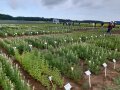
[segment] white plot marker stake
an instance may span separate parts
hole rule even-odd
[[[47,42],[43,43],[45,44],[47,50]]]
[[[55,45],[56,48],[57,46],[57,41],[54,41]]]
[[[38,35],[38,32],[37,33]]]
[[[71,67],[72,72],[74,69],[74,67]]]
[[[106,76],[107,68],[107,64],[105,63],[103,63],[103,67],[105,68],[105,78]]]
[[[13,47],[14,51],[16,50],[16,47]]]
[[[114,69],[116,69],[116,61],[117,60],[113,59],[114,65]]]
[[[29,46],[32,51],[32,45],[29,45]]]
[[[90,79],[91,75],[90,77],[91,73],[89,70],[84,73],[89,77],[89,86],[91,89],[91,77]]]
[[[33,86],[32,90],[35,90],[35,86]]]
[[[48,77],[53,87],[52,77],[54,76],[50,76]]]
[[[65,90],[69,90],[73,87],[69,84],[71,83],[69,83],[64,86]]]

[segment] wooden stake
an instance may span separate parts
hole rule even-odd
[[[117,60],[113,59],[114,65],[114,69],[116,69],[116,61]]]
[[[91,89],[91,77],[90,79],[91,76],[89,74],[89,86]]]
[[[106,76],[106,72],[107,68],[105,66],[105,78]]]
[[[89,86],[91,89],[91,75],[90,77],[91,73],[89,70],[84,73],[89,77]]]
[[[107,68],[107,64],[105,63],[103,63],[103,65],[105,69],[105,76],[106,78]]]

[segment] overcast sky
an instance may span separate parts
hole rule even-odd
[[[116,20],[120,20],[120,0],[0,0],[0,13],[7,14],[9,14],[13,16],[29,16],[38,17],[55,18],[71,19],[76,20],[100,20],[109,21]]]

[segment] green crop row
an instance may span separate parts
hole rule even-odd
[[[89,41],[89,43],[93,43],[97,46],[102,47],[107,49],[120,51],[120,38],[119,40],[120,37],[118,36],[108,36],[104,37],[100,38],[102,39],[97,38],[99,39]]]
[[[104,34],[99,35],[98,33],[89,32],[87,33],[80,33],[76,34],[76,33],[64,35],[51,35],[39,37],[32,38],[18,39],[14,39],[11,41],[7,39],[4,39],[4,41],[1,40],[0,46],[5,49],[11,55],[16,56],[16,58],[33,77],[41,82],[43,85],[48,87],[49,89],[50,87],[50,83],[48,79],[49,76],[54,74],[48,74],[48,70],[51,70],[52,73],[55,67],[59,72],[58,73],[63,75],[74,80],[75,81],[79,81],[82,77],[83,72],[88,69],[91,71],[93,72],[91,73],[97,74],[100,72],[102,64],[108,62],[108,60],[116,59],[119,60],[120,58],[119,46],[120,43],[119,36],[109,35],[102,35]],[[39,66],[37,63],[42,63],[47,69],[45,75],[41,73],[42,72]],[[53,87],[57,86],[57,85],[61,87],[63,85],[61,84],[57,84],[60,82],[54,81],[54,85]],[[43,81],[42,79],[37,76],[39,76],[38,69],[40,72],[40,76],[41,77],[45,77],[45,79]],[[17,54],[13,51],[18,50]],[[31,49],[29,45],[32,45],[32,49]],[[35,71],[34,73],[33,71],[33,66]],[[73,66],[74,70],[71,69]],[[16,47],[16,49],[12,48],[15,47]],[[45,64],[42,62],[45,61]],[[59,77],[58,77],[59,79],[61,78]],[[39,61],[38,59],[39,57]],[[83,66],[82,64],[83,62]]]
[[[18,66],[12,66],[12,62],[10,60],[3,58],[4,57],[0,55],[0,84],[4,90],[31,90],[30,86],[28,85],[30,84],[28,84],[23,80],[19,70],[18,71]]]
[[[103,29],[107,30],[105,29],[107,28],[102,28],[101,29],[99,25],[98,28],[92,28],[94,27],[90,25],[92,24],[83,24],[76,26],[78,25],[72,26],[68,26],[60,24],[27,24],[29,25],[25,24],[26,25],[22,24],[13,24],[3,25],[5,24],[1,25],[0,30],[0,36],[3,37],[11,36],[15,37],[16,36],[31,35],[36,35],[51,34],[66,33],[71,33],[69,32],[84,30],[84,31],[89,30],[97,30],[97,32],[99,28],[101,30],[99,31],[103,31]],[[118,28],[115,28],[115,30],[118,30]]]
[[[19,61],[26,71],[28,71],[30,75],[31,75],[36,79],[42,83],[42,85],[46,86],[49,90],[51,86],[51,82],[50,82],[48,77],[51,76],[54,78],[52,80],[53,82],[52,90],[56,90],[54,89],[57,85],[58,86],[61,88],[63,85],[63,81],[60,73],[58,69],[54,67],[50,67],[47,62],[41,54],[35,50],[34,50],[30,52],[24,52],[21,56],[17,51],[17,49],[15,55],[15,56],[18,61]]]

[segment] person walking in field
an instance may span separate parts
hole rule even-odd
[[[112,23],[109,22],[108,27],[107,33],[111,34],[111,33],[112,27],[113,29]]]

